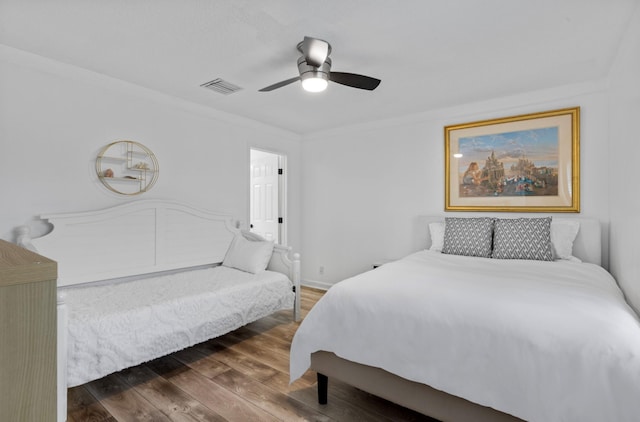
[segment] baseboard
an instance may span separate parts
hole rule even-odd
[[[313,280],[307,280],[309,279],[305,280],[301,280],[301,285],[304,286],[313,288],[325,291],[329,289],[333,284],[325,282]]]

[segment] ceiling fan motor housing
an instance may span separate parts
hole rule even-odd
[[[325,80],[329,80],[329,75],[331,67],[331,59],[327,58],[322,65],[323,66],[317,67],[307,64],[306,57],[302,56],[297,61],[298,68],[300,75],[301,80],[312,78],[321,78]]]

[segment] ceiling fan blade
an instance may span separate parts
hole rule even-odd
[[[334,82],[351,87],[368,90],[373,90],[377,88],[381,81],[381,80],[374,78],[362,75],[350,73],[340,72],[335,72],[331,71],[329,75],[329,79]]]
[[[259,92],[266,92],[274,90],[283,87],[296,81],[297,81],[301,80],[300,79],[299,75],[298,77],[291,78],[274,84],[266,87],[259,90]]]
[[[308,65],[316,67],[320,67],[324,63],[328,56],[330,52],[330,48],[329,43],[323,40],[305,36],[303,42],[302,47],[302,51]]]

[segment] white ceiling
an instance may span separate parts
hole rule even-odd
[[[0,44],[12,47],[123,80],[216,109],[303,134],[336,127],[390,118],[447,106],[606,77],[628,22],[639,0],[219,0],[0,0]],[[383,79],[377,90],[370,92],[333,84],[321,94],[305,93],[298,82],[265,94],[257,89],[297,75],[296,61],[299,54],[294,47],[306,35],[324,39],[332,43],[333,70],[363,74]],[[239,92],[226,96],[201,88],[201,84],[219,77],[244,88]]]

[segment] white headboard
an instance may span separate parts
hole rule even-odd
[[[142,200],[102,210],[74,213],[42,215],[42,219],[48,220],[53,226],[53,230],[45,236],[31,241],[39,253],[58,262],[59,273],[58,286],[66,286],[80,283],[124,277],[222,262],[232,239],[240,231],[234,228],[231,216],[195,208],[178,202],[161,200]]]
[[[573,255],[585,262],[601,265],[602,261],[602,251],[601,228],[600,222],[596,219],[584,218],[566,218],[553,216],[553,220],[569,220],[579,222],[580,228],[573,246]],[[425,247],[427,248],[431,245],[431,241],[428,226],[429,222],[444,222],[445,216],[419,216],[416,226],[416,235],[425,238],[427,243]],[[500,217],[504,219],[510,217]]]

